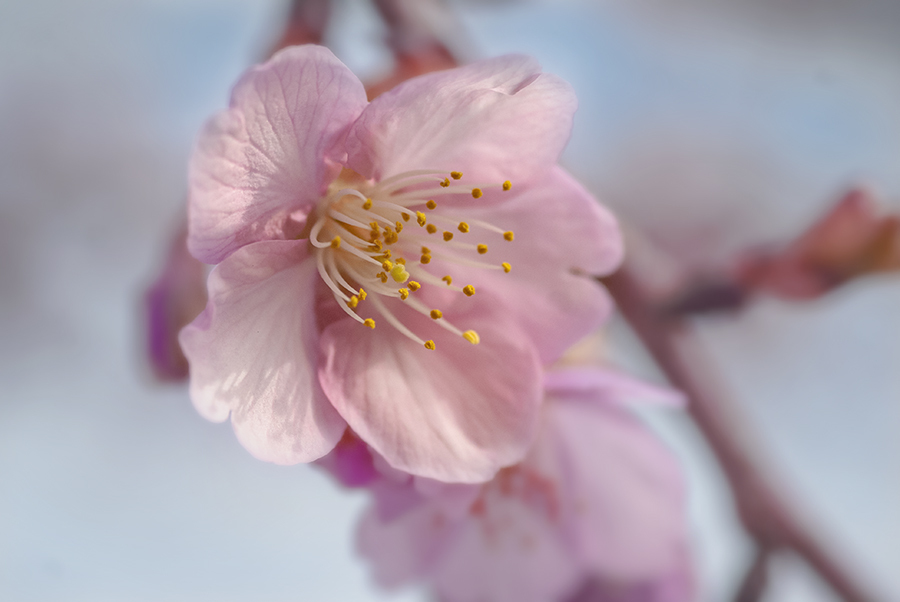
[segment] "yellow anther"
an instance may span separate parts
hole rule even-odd
[[[505,262],[504,261],[501,265],[504,271],[504,272],[509,273],[511,270],[511,266],[509,263]]]
[[[410,217],[410,214],[406,213],[401,213],[401,216],[404,222],[409,221]]]
[[[460,222],[458,226],[458,230],[463,233],[468,233],[470,228],[469,229],[469,225],[465,222]]]
[[[373,233],[377,234],[380,232],[380,228],[379,224],[375,221],[369,223],[371,229]]]
[[[390,249],[385,249],[383,255],[383,259],[387,259],[391,258],[392,254]]]
[[[476,331],[472,330],[468,330],[463,332],[462,336],[473,345],[476,345],[480,343],[480,338]]]
[[[371,209],[372,205],[372,200],[368,198],[367,198],[365,202],[363,203],[362,207],[365,211]]]
[[[409,294],[409,290],[405,288],[402,288],[398,290],[401,300],[405,300],[408,298]]]
[[[479,188],[474,188],[471,193],[472,197],[476,199],[480,198],[483,194],[482,190]]]
[[[514,239],[514,232],[512,231],[508,231],[503,234],[504,239],[507,241],[513,241]]]
[[[435,344],[433,340],[427,340],[429,341],[425,341],[424,346],[426,349],[433,350],[435,349]]]
[[[451,178],[455,180],[459,180],[463,176],[462,172],[454,171],[450,173]]]
[[[405,266],[406,262],[406,260],[405,259],[401,257],[396,259],[396,263],[400,264]]]
[[[449,274],[445,276],[440,279],[445,282],[449,287],[452,283],[452,278]]]
[[[393,267],[393,263],[389,260],[385,260],[382,264],[382,268],[387,272],[391,271]]]
[[[453,236],[454,236],[452,232],[446,231],[444,231],[443,236],[444,241],[448,241],[452,240]]]
[[[443,187],[449,187],[450,183],[449,178],[446,178],[439,184]]]
[[[437,230],[437,227],[433,224],[428,224],[426,227],[426,231],[430,234],[434,234]]]
[[[396,221],[395,224],[396,228],[396,232],[398,233],[402,232],[403,228],[403,223],[400,221]]]
[[[502,184],[502,188],[505,192],[506,191],[510,190],[512,185],[510,181],[508,180]]]
[[[380,272],[377,276],[382,282],[382,283],[386,283],[388,279],[388,275],[384,272]]]
[[[365,292],[364,289],[360,288],[359,291],[359,299],[361,300],[365,300],[367,296],[366,290]]]
[[[425,214],[420,211],[416,212],[417,221],[420,227],[425,226],[426,222],[426,218]]]
[[[431,259],[431,256],[427,254],[423,254],[420,258],[420,263],[422,264],[426,264],[430,263]]]
[[[421,288],[421,284],[415,281],[409,281],[409,289],[414,292],[415,291],[419,290]]]
[[[434,210],[437,206],[436,202],[434,200],[430,200],[426,202],[426,207],[431,210]]]
[[[485,244],[481,244],[477,245],[477,252],[480,254],[486,254],[488,251],[488,246]]]
[[[336,236],[332,239],[331,243],[331,247],[336,249],[340,247],[341,241],[341,240],[340,236]]]
[[[442,313],[441,311],[437,309],[433,309],[430,313],[430,317],[435,320],[441,319],[442,317]]]
[[[368,318],[364,320],[363,324],[368,327],[374,329],[375,327],[375,322],[372,318]]]
[[[383,247],[383,245],[380,240],[376,239],[372,241],[372,245],[377,251],[381,251]]]
[[[431,252],[432,251],[428,248],[424,246],[422,246],[421,249],[421,253],[424,254],[430,254]]]
[[[384,231],[384,243],[388,245],[396,243],[398,239],[397,233],[389,226],[387,226]]]
[[[472,296],[475,294],[475,290],[474,286],[470,285],[466,285],[462,290],[463,290],[464,294],[468,296]]]
[[[356,308],[358,304],[359,300],[359,298],[355,295],[351,297],[349,301],[347,301],[347,306],[351,308]]]
[[[397,263],[393,268],[390,273],[391,277],[395,282],[400,283],[406,282],[409,278],[409,274],[406,270],[404,265]]]

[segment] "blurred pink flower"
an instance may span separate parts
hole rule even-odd
[[[693,598],[693,581],[687,549],[683,483],[673,456],[621,402],[621,398],[647,392],[648,388],[612,372],[574,369],[549,373],[539,436],[523,463],[502,469],[493,480],[482,485],[443,484],[389,472],[368,481],[376,499],[360,525],[358,543],[361,553],[373,564],[376,580],[388,588],[421,578],[432,585],[445,602],[545,602],[553,600],[630,600],[648,602],[684,602]],[[669,403],[681,399],[673,393],[658,391],[656,399]]]
[[[847,192],[833,207],[787,247],[777,252],[761,252],[751,253],[742,258],[736,269],[738,281],[749,289],[762,289],[788,299],[810,299],[818,297],[855,278],[871,274],[900,270],[900,217],[885,213],[872,192],[864,188],[855,188]]]
[[[348,426],[396,469],[444,481],[481,482],[523,457],[536,432],[541,394],[541,364],[555,360],[566,348],[602,322],[611,307],[605,292],[591,276],[610,272],[621,259],[621,241],[615,219],[555,163],[569,135],[576,102],[570,87],[526,57],[504,57],[415,78],[367,103],[362,84],[327,49],[307,45],[279,51],[268,63],[249,70],[234,87],[230,108],[213,117],[200,136],[190,167],[189,248],[198,259],[217,264],[208,281],[210,301],[203,313],[181,333],[181,342],[191,366],[191,397],[201,415],[218,422],[231,417],[238,439],[258,458],[284,464],[317,460],[335,447]]]
[[[186,246],[187,228],[186,223],[179,228],[174,237],[161,272],[145,294],[144,302],[148,357],[157,379],[168,381],[180,381],[188,378],[188,363],[178,342],[178,333],[202,311],[207,301],[205,282],[205,266],[189,254]]]

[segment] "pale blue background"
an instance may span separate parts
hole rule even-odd
[[[352,532],[364,497],[339,490],[310,467],[281,468],[255,461],[237,444],[228,426],[208,424],[193,412],[183,388],[156,385],[143,367],[138,314],[142,290],[156,270],[183,200],[186,162],[194,134],[208,114],[225,104],[229,87],[243,68],[264,53],[277,33],[283,3],[270,0],[36,0],[0,3],[0,556],[0,601],[139,601],[422,600],[416,589],[389,596],[374,589],[353,553]],[[582,103],[566,164],[627,220],[649,232],[666,251],[653,264],[665,275],[677,264],[707,269],[724,263],[737,248],[784,239],[801,230],[852,181],[870,181],[895,211],[900,207],[900,11],[891,2],[759,2],[661,1],[462,3],[460,24],[469,32],[471,57],[523,50],[575,85]],[[900,376],[900,278],[889,276],[861,282],[817,302],[801,305],[762,300],[738,318],[705,319],[700,325],[712,359],[741,401],[748,428],[758,431],[769,462],[831,546],[850,559],[886,601],[900,600]],[[739,532],[718,475],[683,417],[672,413],[648,416],[685,458],[691,480],[691,520],[706,601],[726,600],[751,552]],[[380,32],[358,1],[344,1],[330,35],[341,58],[365,77],[384,73],[386,55],[376,50]],[[787,559],[776,566],[770,602],[820,602],[829,598],[801,567]],[[619,363],[654,377],[626,328],[615,323],[611,354]]]

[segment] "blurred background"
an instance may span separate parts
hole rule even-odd
[[[313,466],[277,467],[256,461],[240,447],[228,426],[206,423],[192,409],[184,386],[158,384],[146,363],[141,296],[159,270],[183,210],[187,162],[195,134],[207,116],[226,105],[230,86],[245,67],[264,57],[281,33],[289,5],[281,0],[31,0],[0,5],[0,600],[131,601],[427,600],[425,590],[378,591],[354,554],[353,531],[364,497],[338,488]],[[467,59],[523,51],[572,83],[581,99],[575,131],[563,162],[624,220],[627,228],[657,245],[656,269],[665,275],[721,270],[742,250],[790,241],[822,215],[851,184],[871,185],[888,211],[900,210],[900,6],[889,0],[682,0],[459,1],[451,2],[443,31]],[[802,303],[760,297],[739,313],[717,314],[694,321],[715,371],[731,393],[771,472],[820,537],[882,601],[900,600],[900,275],[861,279],[822,298]],[[662,410],[645,416],[683,459],[690,483],[690,523],[704,602],[729,600],[752,557],[716,463],[688,419],[680,413]],[[365,81],[375,81],[392,71],[383,23],[363,0],[337,0],[325,42]],[[803,564],[785,555],[775,562],[767,602],[817,602],[835,599]],[[624,321],[614,320],[604,345],[614,363],[652,380],[661,378]]]

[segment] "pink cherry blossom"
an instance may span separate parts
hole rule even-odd
[[[619,400],[642,390],[627,378],[603,371],[571,370],[549,374],[539,436],[523,463],[502,469],[493,480],[482,485],[447,485],[410,478],[381,478],[368,483],[376,499],[359,528],[359,550],[373,564],[376,580],[387,587],[422,579],[434,586],[441,600],[448,602],[543,602],[568,599],[685,602],[692,599],[692,577],[687,556],[683,483],[672,455]],[[672,402],[672,394],[659,398]]]
[[[602,322],[611,307],[605,292],[591,276],[614,270],[622,254],[616,220],[555,163],[568,137],[576,102],[570,87],[525,56],[504,57],[412,79],[368,103],[360,81],[324,47],[306,46],[284,49],[265,64],[249,70],[234,87],[230,107],[212,118],[201,134],[190,168],[189,249],[202,261],[218,264],[208,278],[209,302],[204,312],[182,332],[181,342],[191,367],[191,397],[200,414],[217,422],[230,417],[239,441],[258,458],[284,464],[313,461],[334,449],[348,426],[397,470],[445,481],[480,482],[522,458],[536,433],[541,395],[541,367]]]

